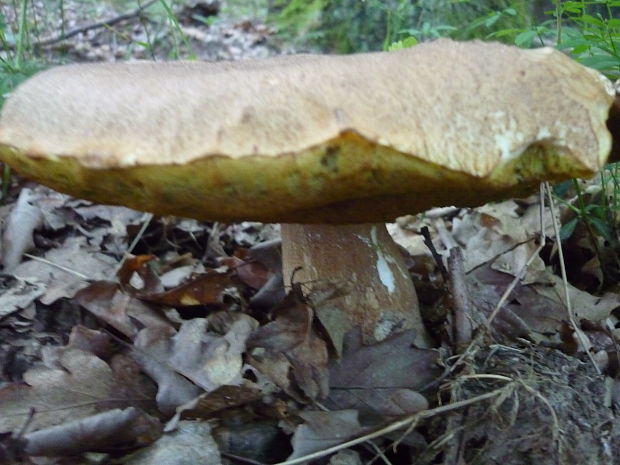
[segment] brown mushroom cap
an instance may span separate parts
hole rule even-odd
[[[345,56],[297,56],[229,63],[179,62],[69,65],[42,72],[19,87],[6,103],[0,118],[0,159],[9,163],[24,175],[56,189],[99,202],[122,204],[143,210],[211,220],[249,219],[269,222],[350,223],[385,221],[400,215],[449,204],[472,206],[494,199],[529,194],[541,181],[591,176],[604,164],[612,143],[605,125],[614,92],[605,78],[552,49],[523,50],[495,43],[436,41],[405,50]]]

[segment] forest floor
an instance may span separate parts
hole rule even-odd
[[[551,208],[539,206],[538,197],[503,202],[472,209],[446,208],[399,219],[388,227],[406,258],[419,295],[425,322],[436,344],[432,350],[412,346],[413,334],[404,333],[372,346],[361,346],[355,333],[345,336],[340,352],[317,314],[327,302],[283,288],[277,226],[254,223],[223,224],[152,215],[72,198],[14,176],[6,200],[0,208],[2,270],[0,288],[0,463],[83,464],[279,463],[296,459],[336,465],[384,464],[620,464],[620,349],[620,288],[609,283],[616,266],[616,249],[575,219],[576,196],[567,191],[556,215],[574,227],[562,245],[569,283],[563,282]],[[35,51],[48,63],[165,59],[190,56],[203,60],[262,58],[288,51],[269,26],[252,19],[226,16],[211,2],[192,2],[174,12],[178,21],[154,21],[139,11],[117,11],[107,3],[93,2],[88,10],[75,0],[67,1],[63,16],[36,1],[32,13],[38,22]],[[589,202],[595,202],[609,178],[581,184]],[[472,333],[460,345],[454,340],[463,315],[475,325]],[[17,21],[13,8],[1,6],[8,22]],[[500,309],[496,306],[513,281],[516,285]],[[575,317],[567,311],[567,294]]]

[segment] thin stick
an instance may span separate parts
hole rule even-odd
[[[487,328],[490,328],[492,322],[516,286],[524,277],[532,262],[538,257],[540,252],[545,247],[545,236],[544,231],[545,227],[544,222],[544,216],[542,212],[544,211],[544,195],[545,187],[542,183],[539,190],[540,212],[540,241],[539,245],[536,249],[530,256],[527,261],[514,278],[504,292],[493,310],[487,319],[486,324]]]
[[[41,262],[59,269],[66,272],[74,275],[86,281],[92,280],[89,277],[77,271],[59,264],[53,262],[47,259],[26,253],[23,254],[23,255],[33,260]]]
[[[117,266],[114,274],[118,273],[124,264],[127,259],[134,249],[139,241],[141,240],[153,217],[153,213],[144,213],[141,220],[142,224],[140,229],[134,239],[125,252],[123,257],[120,262]]]
[[[224,457],[234,461],[237,461],[241,463],[245,463],[251,465],[266,465],[262,462],[258,461],[241,456],[226,452],[220,450],[220,454]]]
[[[149,0],[149,1],[137,8],[131,12],[120,15],[110,19],[94,23],[74,29],[59,36],[39,41],[33,44],[33,47],[39,47],[52,45],[58,43],[75,36],[92,30],[112,26],[120,22],[127,20],[132,19],[141,15],[143,11],[160,0]],[[10,43],[6,46],[11,49],[15,49],[16,45]]]
[[[464,257],[461,249],[457,247],[451,249],[448,261],[448,265],[450,277],[449,282],[449,287],[452,298],[454,321],[452,337],[453,336],[456,347],[461,349],[471,342],[472,338],[471,304],[464,271]]]
[[[437,407],[433,409],[425,410],[395,422],[385,427],[363,436],[320,451],[290,460],[279,463],[275,465],[294,465],[323,457],[339,451],[390,433],[409,426],[411,424],[420,420],[457,409],[498,396],[503,392],[506,386],[501,388],[472,398]]]
[[[535,238],[532,237],[516,243],[501,252],[500,252],[488,259],[476,265],[472,268],[468,270],[465,274],[469,275],[480,268],[492,263],[502,256],[509,253],[517,248],[534,240]]]
[[[552,213],[552,224],[553,226],[555,239],[557,244],[559,261],[564,290],[565,303],[569,321],[578,339],[597,373],[600,375],[601,371],[596,363],[590,350],[591,343],[576,322],[574,313],[572,307],[569,290],[562,245],[561,241],[559,227],[555,215],[555,206],[553,197],[550,189],[548,183],[544,183],[547,191],[547,195]]]
[[[423,226],[420,231],[424,239],[424,243],[427,247],[431,253],[436,263],[438,268],[444,279],[447,282],[449,278],[447,270],[443,262],[442,258],[437,251],[432,241],[428,226]]]

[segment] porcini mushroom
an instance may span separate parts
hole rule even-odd
[[[541,181],[592,176],[606,160],[611,144],[605,122],[614,96],[609,81],[551,48],[523,50],[495,43],[436,41],[400,51],[342,56],[295,56],[227,63],[179,62],[69,65],[42,72],[19,87],[7,102],[0,119],[0,158],[28,177],[74,196],[165,214],[224,221],[251,220],[281,223],[285,280],[300,266],[296,279],[305,282],[352,282],[349,292],[333,305],[344,314],[347,326],[360,327],[365,343],[379,341],[399,330],[418,329],[418,344],[427,344],[419,313],[415,292],[405,266],[383,223],[401,215],[444,205],[475,206],[491,200],[531,194]]]

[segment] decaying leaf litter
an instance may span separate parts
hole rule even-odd
[[[279,282],[277,229],[257,224],[206,224],[169,217],[152,219],[126,208],[92,205],[16,179],[9,203],[0,210],[3,227],[0,313],[2,376],[0,431],[15,433],[5,437],[0,457],[33,456],[40,463],[59,463],[60,459],[43,460],[38,456],[87,456],[62,459],[64,463],[103,463],[116,458],[129,463],[178,463],[182,460],[243,463],[243,458],[269,464],[334,449],[329,463],[457,463],[461,461],[521,463],[534,457],[541,463],[612,463],[620,445],[619,423],[613,412],[620,401],[620,386],[614,378],[618,369],[616,315],[619,295],[597,269],[615,266],[611,245],[596,242],[577,226],[564,247],[581,267],[572,269],[569,293],[574,309],[591,345],[588,349],[604,376],[596,373],[568,322],[549,210],[545,210],[548,244],[529,266],[496,319],[490,335],[482,326],[509,284],[537,249],[539,207],[534,199],[504,202],[475,209],[442,209],[423,216],[402,218],[389,227],[405,252],[438,347],[431,350],[412,347],[412,335],[406,333],[373,346],[362,346],[355,334],[338,334],[338,322],[325,322],[316,316],[344,288],[304,296],[304,283],[296,282],[287,296]],[[454,246],[462,249],[464,262],[443,276],[420,232],[425,225],[436,253],[446,261]],[[458,308],[474,320],[475,346],[458,344]],[[100,53],[80,59],[110,59],[109,48]],[[465,303],[452,284],[458,281],[469,297]],[[139,239],[130,257],[124,254],[133,240]],[[264,27],[245,24],[250,34]],[[338,451],[338,444],[352,440],[351,446]],[[243,51],[253,54],[252,38]],[[187,34],[200,45],[200,33]]]

